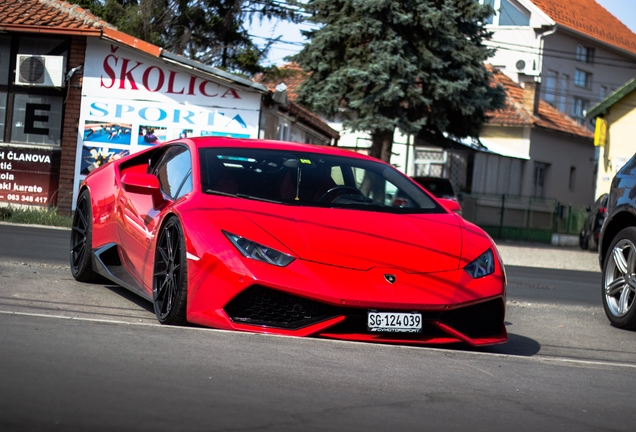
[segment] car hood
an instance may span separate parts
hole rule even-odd
[[[240,206],[233,209],[282,243],[301,259],[331,265],[362,270],[381,267],[398,269],[410,273],[423,273],[454,270],[459,267],[462,244],[462,230],[457,216],[451,213],[414,215],[327,208],[285,206],[283,215],[273,215],[269,212],[257,211],[249,206]]]

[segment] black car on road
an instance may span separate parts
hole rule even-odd
[[[585,220],[579,236],[579,244],[581,249],[595,251],[598,249],[599,238],[601,229],[607,215],[607,208],[608,194],[602,194],[596,201],[593,206],[586,208],[589,213]]]
[[[613,326],[628,329],[636,329],[636,155],[620,169],[612,181],[607,207],[607,217],[602,228],[599,241],[599,259],[602,271],[602,299],[605,312]]]

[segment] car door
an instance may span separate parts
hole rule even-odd
[[[152,247],[159,225],[163,217],[177,200],[192,190],[192,164],[190,150],[184,145],[175,144],[167,147],[163,153],[156,159],[157,163],[149,166],[150,172],[158,178],[162,192],[168,204],[158,209],[154,207],[152,195],[124,191],[123,187],[119,195],[119,204],[123,214],[118,223],[119,235],[122,247],[121,255],[127,268],[142,284],[145,290],[150,291],[152,287],[151,275],[154,264],[154,258]]]

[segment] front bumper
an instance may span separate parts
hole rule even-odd
[[[221,263],[216,257],[207,256],[195,262],[189,262],[189,289],[187,318],[191,322],[216,328],[300,336],[314,336],[346,340],[412,344],[445,344],[462,342],[475,346],[498,344],[508,340],[504,324],[505,310],[505,277],[500,262],[496,263],[495,273],[475,280],[462,270],[425,274],[409,274],[393,269],[376,268],[365,271],[358,271],[297,260],[287,267],[279,268],[252,260],[244,259]],[[423,321],[422,333],[372,333],[367,331],[366,322],[368,310],[421,312]],[[390,274],[395,276],[395,282],[390,284],[384,276]]]

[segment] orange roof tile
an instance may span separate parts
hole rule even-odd
[[[88,11],[64,1],[56,0],[6,0],[0,3],[0,29],[7,30],[15,30],[34,31],[34,27],[44,31],[48,30],[62,32],[74,33],[83,31],[89,33],[98,31],[104,27],[115,28]]]
[[[495,83],[502,85],[506,93],[506,97],[505,106],[497,111],[488,112],[489,119],[487,124],[491,125],[506,126],[534,126],[557,131],[573,135],[591,139],[593,138],[593,133],[583,126],[565,114],[559,111],[543,100],[539,100],[538,114],[534,115],[524,107],[523,100],[523,88],[499,70],[493,68],[492,72]]]
[[[253,81],[263,85],[273,92],[279,84],[284,83],[287,87],[287,94],[289,102],[289,106],[282,109],[310,124],[324,134],[338,140],[340,136],[338,132],[332,128],[323,120],[315,114],[307,109],[295,103],[298,97],[297,90],[300,85],[306,78],[308,74],[297,64],[292,62],[279,67],[280,77],[274,78],[267,77],[262,74],[257,74],[253,79]]]
[[[284,83],[287,87],[287,91],[288,99],[294,103],[297,99],[297,90],[300,85],[307,77],[307,73],[296,63],[289,63],[278,67],[282,77],[272,79],[260,74],[256,75],[253,80],[267,87],[270,91],[274,91],[276,86],[281,83]]]
[[[594,0],[530,0],[559,25],[578,31],[600,41],[610,44],[627,51],[636,54],[636,34],[612,14]],[[625,13],[634,13],[632,0],[627,0]]]

